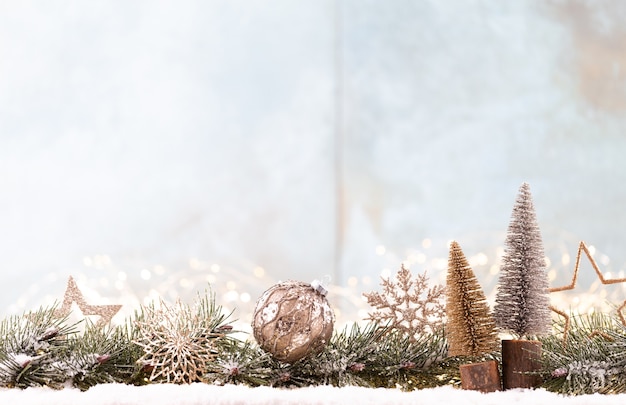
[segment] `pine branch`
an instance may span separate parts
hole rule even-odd
[[[271,356],[257,346],[247,342],[242,342],[235,340],[229,340],[220,348],[222,349],[216,360],[208,368],[207,372],[204,376],[203,380],[209,383],[220,385],[229,384],[244,384],[250,386],[270,385],[274,372],[272,366],[273,362]]]
[[[542,361],[543,365],[544,387],[549,390],[563,394],[572,395],[599,393],[621,393],[626,392],[626,328],[616,319],[606,314],[595,313],[590,315],[579,315],[570,319],[571,323],[566,345],[558,336],[552,336],[541,338],[543,349]],[[563,329],[564,325],[561,321],[555,325],[555,329]]]
[[[440,361],[446,356],[447,346],[444,336],[443,329],[439,329],[433,334],[423,334],[416,338],[412,338],[398,331],[389,331],[380,342],[380,348],[375,352],[375,356],[367,369],[367,378],[375,387],[398,388],[405,390],[412,390],[422,387],[425,372],[434,364]]]
[[[58,363],[56,367],[67,375],[73,386],[85,391],[96,384],[107,383],[128,383],[133,381],[133,375],[138,371],[137,361],[143,353],[131,342],[129,328],[120,326],[104,330],[96,325],[89,324],[82,335],[74,337],[70,340],[69,354]]]
[[[283,385],[291,384],[300,385],[297,381],[307,385],[317,384],[338,386],[397,387],[407,390],[419,388],[424,380],[423,374],[433,364],[441,360],[445,355],[447,349],[442,329],[438,329],[435,333],[423,334],[418,337],[410,336],[389,326],[381,326],[375,323],[370,323],[362,327],[355,323],[349,331],[345,329],[341,332],[335,333],[323,352],[314,357],[296,362],[283,372],[287,372],[289,377]]]
[[[379,328],[377,324],[368,324],[363,330],[358,324],[354,324],[349,333],[346,328],[340,333],[335,333],[331,340],[320,354],[309,359],[305,359],[300,365],[296,363],[294,366],[302,366],[300,370],[294,367],[295,374],[306,380],[313,380],[322,385],[332,385],[341,387],[349,385],[364,386],[371,386],[360,374],[367,365],[374,362],[376,351],[379,347],[379,342],[388,330],[384,328]]]
[[[69,351],[69,336],[75,332],[75,325],[65,326],[66,318],[56,318],[55,313],[55,307],[47,309],[42,308],[37,311],[20,316],[9,317],[0,323],[0,336],[2,336],[0,351],[0,386],[25,388],[32,386],[47,386],[58,389],[67,377],[60,371],[55,367],[55,362]]]

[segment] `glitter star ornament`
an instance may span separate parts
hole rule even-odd
[[[326,345],[331,338],[334,324],[334,314],[325,296],[327,291],[320,285],[316,283],[311,284],[295,281],[286,281],[273,286],[263,293],[257,302],[253,317],[252,325],[254,336],[260,347],[277,359],[288,363],[292,363],[319,351]]]
[[[75,302],[84,316],[91,315],[96,315],[100,317],[96,325],[98,327],[103,327],[111,322],[112,319],[122,307],[121,305],[93,305],[87,304],[82,292],[79,289],[72,276],[70,276],[68,280],[67,286],[61,307],[55,311],[55,316],[60,318],[68,316],[71,311],[71,304]]]
[[[425,272],[414,278],[409,269],[402,265],[395,277],[395,281],[388,278],[381,277],[382,293],[377,292],[363,293],[368,303],[376,309],[365,319],[384,324],[389,324],[392,328],[403,332],[413,340],[425,333],[433,333],[441,327],[445,316],[444,287],[440,285],[429,287],[429,280]]]

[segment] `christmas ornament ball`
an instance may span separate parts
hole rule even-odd
[[[257,302],[253,317],[252,325],[254,336],[261,348],[268,352],[277,359],[285,362],[292,363],[308,356],[321,350],[331,338],[334,321],[334,314],[325,296],[325,291],[322,287],[296,281],[286,281],[273,286],[263,293]]]

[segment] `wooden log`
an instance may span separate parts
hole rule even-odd
[[[539,386],[542,381],[541,376],[532,372],[538,372],[541,368],[540,357],[541,359],[541,342],[537,341],[523,340],[502,340],[502,383],[504,389],[521,388],[533,388]]]
[[[501,384],[500,373],[498,369],[498,362],[494,360],[478,363],[461,365],[460,369],[461,385],[463,389],[471,390],[475,390],[483,392],[492,392],[501,390]]]

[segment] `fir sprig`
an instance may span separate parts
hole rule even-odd
[[[374,323],[369,323],[363,328],[356,324],[352,326],[351,330],[348,334],[346,329],[340,333],[335,333],[329,343],[320,354],[303,362],[302,369],[310,378],[318,380],[319,384],[339,386],[355,385],[360,386],[367,386],[371,385],[364,376],[367,375],[366,368],[375,362],[376,353],[387,330]]]
[[[230,384],[243,384],[251,386],[269,385],[272,379],[273,373],[272,361],[270,355],[248,341],[242,342],[232,339],[220,347],[222,349],[215,362],[210,365],[203,379],[206,382],[219,385]]]
[[[549,390],[568,395],[574,395],[598,393],[619,393],[626,392],[626,328],[615,318],[607,314],[599,313],[594,313],[590,315],[579,315],[571,318],[570,330],[565,341],[558,335],[541,338],[543,349],[542,357],[544,380],[544,387]],[[554,329],[563,329],[564,325],[558,321]]]
[[[67,355],[61,361],[56,364],[57,368],[65,373],[72,385],[82,390],[86,390],[94,385],[104,383],[127,383],[132,382],[132,377],[138,370],[137,361],[143,353],[132,342],[130,337],[131,329],[127,327],[118,327],[103,329],[92,324],[88,324],[83,334],[72,338],[69,345]]]
[[[382,327],[376,323],[371,323],[361,326],[355,323],[351,328],[335,333],[329,343],[322,352],[315,356],[307,358],[282,369],[283,379],[276,385],[317,385],[383,387],[399,387],[406,390],[419,388],[423,373],[434,363],[441,360],[445,355],[447,348],[442,330],[438,330],[431,334],[412,336],[387,326]]]
[[[37,311],[20,316],[14,316],[7,318],[0,323],[0,334],[1,338],[0,353],[0,386],[25,388],[31,386],[42,386],[59,387],[65,382],[65,374],[54,366],[58,360],[64,357],[69,350],[69,336],[76,332],[75,325],[65,325],[67,318],[59,318],[55,316],[55,307],[47,308],[42,308]]]

